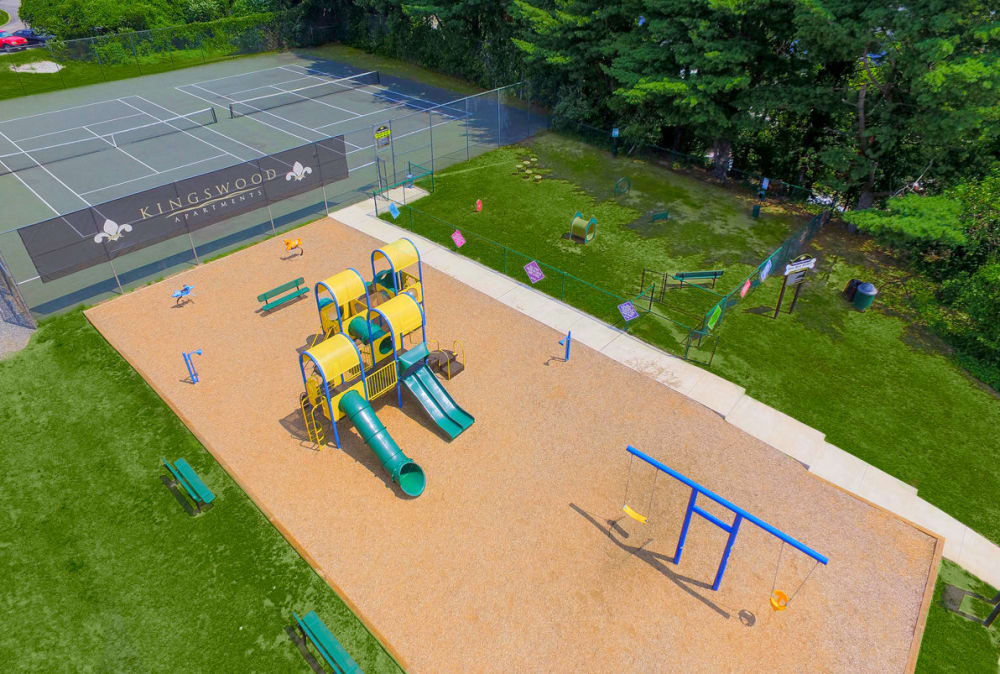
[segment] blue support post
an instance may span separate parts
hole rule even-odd
[[[713,524],[726,531],[729,535],[712,588],[717,591],[720,585],[742,521],[745,519],[820,563],[825,565],[829,562],[827,557],[815,551],[778,529],[702,486],[693,480],[629,445],[626,451],[645,461],[659,470],[666,473],[691,488],[691,494],[673,560],[675,564],[679,563],[690,525],[692,515],[696,513]],[[700,493],[733,512],[735,516],[732,525],[728,524],[696,505],[696,500]]]
[[[712,590],[717,591],[720,587],[730,554],[734,545],[743,517],[737,514],[729,531],[729,537],[713,583]]]
[[[565,349],[564,362],[568,362],[570,357],[571,339],[571,331],[569,331],[564,339],[560,340],[559,343],[561,345],[565,345]]]
[[[192,384],[195,384],[200,380],[193,364],[192,355],[202,355],[202,349],[198,349],[191,352],[181,352],[189,373]]]
[[[679,563],[694,510],[697,506],[695,505],[698,493],[697,489],[692,488],[691,494],[685,516],[675,553],[673,560],[675,564]]]

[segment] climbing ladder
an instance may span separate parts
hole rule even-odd
[[[325,434],[319,423],[314,416],[318,408],[310,403],[306,394],[302,393],[300,396],[300,407],[307,432],[310,441],[315,443],[318,449],[323,447],[325,440]]]

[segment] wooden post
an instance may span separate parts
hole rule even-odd
[[[773,319],[778,316],[785,292],[787,283],[787,276],[783,278],[783,282],[774,312],[772,316]]]

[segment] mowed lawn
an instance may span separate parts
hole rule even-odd
[[[44,322],[26,349],[0,361],[0,501],[5,523],[0,529],[0,574],[5,580],[0,613],[4,627],[0,636],[0,659],[6,671],[140,672],[177,671],[308,671],[307,665],[284,631],[295,612],[315,610],[366,672],[399,672],[395,662],[331,589],[296,552],[151,389],[77,311]],[[186,458],[217,496],[215,507],[192,519],[161,480],[160,458]],[[152,334],[149,348],[158,348]]]
[[[792,314],[771,318],[781,283],[777,274],[728,314],[720,331],[712,371],[746,388],[748,394],[826,433],[832,443],[918,488],[921,496],[994,541],[1000,541],[1000,447],[1000,403],[995,394],[954,365],[943,346],[893,308],[903,307],[908,287],[894,283],[902,273],[864,237],[848,235],[834,220],[814,239],[808,251],[820,259]],[[751,218],[752,198],[654,164],[611,155],[565,136],[547,132],[523,146],[505,147],[439,172],[435,192],[404,211],[396,223],[456,249],[449,235],[458,227],[469,241],[460,251],[525,282],[522,265],[534,258],[546,264],[547,279],[536,287],[613,322],[620,299],[560,278],[559,269],[620,296],[636,295],[643,268],[669,272],[710,269],[726,271],[715,290],[728,293],[789,235],[797,231],[809,216],[766,203],[761,219]],[[698,289],[667,289],[665,318],[645,315],[632,329],[639,337],[681,356],[686,326],[694,327],[719,297]],[[841,297],[841,291],[851,277],[872,281],[883,290],[872,309],[861,314]],[[575,211],[598,218],[598,238],[584,246],[562,238]],[[517,164],[532,157],[543,180],[525,179]],[[618,197],[613,192],[619,177],[631,178],[631,191]],[[652,224],[650,212],[668,210],[670,219]],[[697,356],[704,359],[714,343],[708,339]],[[476,234],[514,249],[506,252]],[[483,212],[474,211],[477,198],[483,201]]]

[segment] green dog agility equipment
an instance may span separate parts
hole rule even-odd
[[[581,213],[577,211],[570,223],[570,230],[567,237],[574,241],[585,244],[593,240],[596,236],[597,222],[596,217],[592,217],[589,221],[585,221]]]

